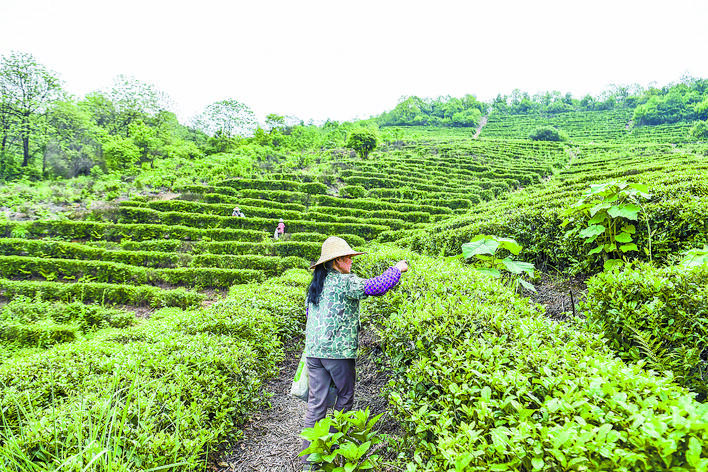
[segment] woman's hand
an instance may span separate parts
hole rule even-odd
[[[394,265],[394,267],[399,269],[401,273],[405,272],[408,270],[409,266],[406,260],[401,260]]]

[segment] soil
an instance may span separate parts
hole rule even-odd
[[[286,348],[286,359],[280,366],[279,374],[264,385],[265,391],[271,394],[270,407],[256,413],[243,427],[243,438],[232,444],[228,444],[213,458],[210,466],[211,470],[221,472],[289,472],[302,470],[302,465],[298,456],[301,445],[300,433],[303,427],[306,406],[304,402],[289,395],[293,375],[299,361],[303,346],[303,340],[299,339],[290,343]],[[372,416],[387,411],[387,400],[381,394],[388,381],[388,375],[376,364],[381,355],[379,340],[369,331],[363,331],[360,340],[360,353],[357,359],[357,378],[353,410],[369,408]],[[379,432],[395,435],[399,432],[397,424],[385,413],[376,425]],[[374,451],[383,458],[387,458],[384,444],[379,444]]]
[[[531,292],[530,298],[534,301],[544,306],[547,316],[552,319],[557,321],[561,321],[574,316],[582,316],[578,309],[578,303],[585,300],[587,290],[585,281],[588,277],[577,277],[568,279],[564,278],[554,278],[546,274],[541,274],[539,281],[534,284],[537,291],[536,293]]]

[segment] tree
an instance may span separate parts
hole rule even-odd
[[[208,135],[214,137],[218,135],[228,138],[243,137],[251,136],[257,128],[257,120],[253,111],[246,105],[234,99],[226,99],[208,105],[203,112],[192,119],[193,126]]]
[[[66,177],[74,177],[78,175],[88,175],[101,153],[101,136],[106,133],[95,125],[89,113],[76,104],[70,101],[59,101],[47,112],[44,153],[43,158],[43,175],[48,169],[54,175]]]
[[[21,140],[23,156],[22,167],[28,167],[30,159],[30,139],[34,130],[33,120],[35,115],[45,112],[49,104],[60,98],[62,91],[61,83],[55,73],[38,63],[31,54],[19,52],[12,52],[7,56],[3,56],[0,62],[0,91],[3,97],[3,104],[9,114],[16,119]]]
[[[347,140],[346,147],[355,150],[362,159],[366,159],[371,151],[375,149],[379,141],[379,136],[376,130],[369,128],[358,128],[351,131]]]
[[[695,139],[699,141],[708,141],[708,121],[698,121],[692,128],[691,132],[691,136]]]
[[[118,133],[119,124],[118,121],[118,113],[114,105],[106,95],[100,92],[93,92],[86,95],[83,100],[80,100],[77,105],[84,112],[93,120],[94,124],[104,129],[111,134]]]
[[[105,96],[112,104],[116,110],[119,131],[128,137],[130,124],[137,120],[154,116],[161,112],[172,108],[172,102],[167,94],[158,90],[151,84],[137,80],[133,77],[120,75],[115,78],[112,87]]]
[[[550,126],[543,126],[545,127],[540,127],[530,134],[529,139],[536,141],[567,141],[568,137],[566,133],[554,127]]]

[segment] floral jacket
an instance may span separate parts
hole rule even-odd
[[[390,267],[382,275],[369,279],[362,279],[353,274],[343,274],[336,271],[330,271],[325,279],[319,302],[317,306],[307,302],[306,349],[307,357],[334,359],[347,359],[356,358],[360,325],[359,320],[359,301],[368,296],[375,296],[382,295],[398,283],[401,273],[396,267]]]

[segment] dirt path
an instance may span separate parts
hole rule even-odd
[[[306,408],[305,403],[289,395],[291,381],[302,351],[303,341],[300,339],[286,348],[286,359],[280,366],[279,375],[265,384],[264,389],[272,394],[271,407],[255,414],[250,422],[243,426],[243,439],[228,447],[211,466],[212,470],[220,472],[290,472],[303,470],[298,455],[301,443],[299,436],[303,425]],[[386,411],[387,401],[380,394],[388,380],[386,374],[380,372],[375,360],[380,357],[379,343],[370,332],[364,331],[360,340],[360,355],[357,360],[357,379],[354,409],[365,409],[368,405],[373,415]],[[385,414],[379,423],[379,430],[390,434],[397,432],[397,424]]]
[[[484,126],[487,124],[488,120],[488,116],[483,116],[480,121],[480,123],[472,139],[477,139],[479,136]]]

